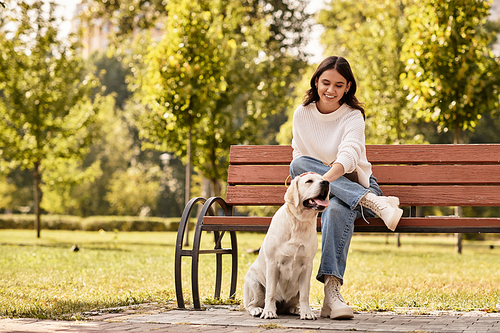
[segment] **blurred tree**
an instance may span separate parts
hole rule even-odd
[[[438,131],[451,131],[454,137],[453,143],[461,143],[461,131],[472,130],[477,124],[482,114],[498,108],[500,76],[500,61],[492,55],[490,46],[498,31],[492,31],[486,27],[491,3],[485,0],[462,0],[448,1],[424,0],[406,10],[406,14],[412,23],[403,47],[402,58],[406,65],[407,74],[403,74],[405,87],[409,91],[408,98],[417,110],[417,117],[436,123]]]
[[[288,119],[285,123],[281,125],[280,130],[277,136],[277,142],[282,145],[291,145],[293,136],[293,114],[296,108],[303,102],[304,96],[306,92],[310,87],[310,80],[314,73],[316,69],[317,65],[311,63],[304,71],[301,80],[292,84],[293,90],[292,98],[293,102],[286,112]]]
[[[12,194],[13,194],[15,190],[15,186],[7,177],[7,176],[0,174],[0,210],[3,211],[12,207]]]
[[[229,76],[240,56],[246,57],[251,53],[250,60],[258,56],[259,45],[255,46],[253,42],[248,43],[248,37],[238,31],[246,13],[232,4],[208,1],[195,2],[189,1],[170,1],[167,7],[169,17],[165,34],[161,42],[149,50],[146,60],[149,64],[146,74],[142,79],[141,89],[144,104],[149,105],[153,111],[142,115],[140,125],[143,135],[154,143],[153,147],[173,152],[179,156],[187,156],[187,182],[186,189],[190,188],[189,180],[193,130],[196,134],[194,150],[199,167],[206,164],[198,158],[211,161],[213,174],[218,175],[217,146],[208,142],[222,141],[221,135],[225,135],[224,128],[219,128],[219,122],[232,123],[231,118],[218,104],[223,100],[229,100],[225,94],[229,84]],[[241,28],[256,37],[264,35],[262,22],[254,21],[255,26],[246,25]],[[238,45],[245,44],[240,55]],[[210,148],[202,154],[203,146]],[[253,30],[260,29],[256,35]],[[186,200],[190,192],[186,191]],[[234,131],[241,130],[235,126]]]
[[[491,3],[486,0],[462,0],[448,1],[424,0],[413,6],[408,8],[406,13],[411,23],[410,31],[404,45],[401,59],[405,62],[407,73],[404,77],[405,86],[409,91],[408,99],[412,100],[417,112],[417,117],[436,123],[438,132],[452,131],[454,144],[462,143],[462,131],[471,130],[476,126],[483,113],[489,112],[498,108],[500,83],[500,61],[493,56],[490,46],[498,31],[494,32],[487,24]],[[462,234],[457,234],[457,252],[462,253]],[[455,207],[455,215],[461,216],[462,212],[460,207]]]
[[[86,70],[77,54],[77,45],[74,41],[69,45],[57,37],[59,23],[55,17],[55,3],[50,1],[45,8],[44,1],[37,0],[32,2],[9,3],[8,10],[0,12],[2,23],[9,19],[12,24],[0,26],[0,89],[0,114],[3,120],[0,124],[0,163],[12,168],[29,169],[33,178],[37,236],[40,237],[40,227],[41,178],[46,166],[46,161],[53,161],[57,159],[78,160],[82,158],[92,138],[91,127],[95,119],[95,111],[88,96],[92,87],[97,86],[97,81],[90,75],[86,75]],[[71,35],[69,41],[75,40]]]
[[[219,181],[225,177],[229,145],[241,142],[265,142],[276,143],[275,136],[279,127],[286,119],[285,111],[290,105],[291,84],[296,81],[306,63],[306,54],[304,48],[312,22],[311,17],[304,10],[309,1],[290,2],[285,0],[251,1],[219,1],[209,5],[213,8],[226,8],[222,10],[241,19],[241,28],[234,28],[234,17],[224,18],[227,22],[231,21],[229,28],[211,27],[228,33],[232,28],[239,44],[231,64],[225,64],[223,70],[226,74],[227,87],[223,97],[214,102],[215,109],[223,111],[215,120],[207,117],[198,125],[203,136],[195,136],[194,152],[196,156],[194,170],[209,178],[212,184],[205,193],[212,195],[219,194],[221,186]],[[146,53],[157,45],[158,35],[170,30],[164,29],[170,14],[162,1],[149,1],[123,0],[119,1],[87,0],[84,5],[85,10],[79,17],[84,29],[110,23],[110,47],[108,54],[121,61],[132,76],[129,87],[133,91],[139,91],[144,82],[148,86],[150,82],[141,80],[150,66]],[[150,134],[164,136],[165,127],[154,128],[146,124],[138,124],[138,120],[151,108],[142,106],[144,100],[137,93],[128,103],[124,115],[129,121],[130,131],[135,134],[137,124],[139,133],[136,143],[151,139]],[[168,201],[168,212],[175,212],[179,194],[178,182],[171,180],[161,186]],[[144,153],[152,148],[162,151],[169,151],[184,158],[187,150],[185,131],[178,136],[179,143],[184,139],[184,149],[173,149],[157,144],[146,144],[142,146]],[[177,159],[173,156],[167,177],[174,175],[179,180],[185,177],[177,172]],[[252,23],[266,21],[262,36],[256,33]],[[258,52],[255,48],[254,36],[261,45]],[[174,11],[179,11],[174,2],[169,6]],[[249,41],[244,41],[245,35],[250,36]],[[227,46],[220,37],[221,46]],[[189,13],[184,22],[191,19]],[[135,45],[134,52],[129,50]],[[188,62],[194,62],[192,56]]]
[[[44,172],[42,189],[44,194],[41,207],[50,213],[69,214],[82,216],[120,214],[136,215],[147,210],[151,216],[179,216],[183,206],[183,194],[182,185],[184,177],[181,163],[173,156],[167,165],[163,165],[159,151],[141,150],[141,143],[135,125],[136,119],[128,114],[133,114],[135,109],[142,109],[142,105],[127,101],[127,95],[125,77],[127,72],[116,56],[95,52],[88,60],[99,76],[104,88],[99,92],[107,97],[97,97],[94,103],[99,110],[93,128],[94,138],[89,148],[89,152],[80,166],[87,171],[82,171],[75,177],[72,170],[78,170],[74,164],[64,162],[54,163]],[[120,192],[115,184],[121,179],[124,183],[128,177],[131,184],[142,179],[157,182],[158,191],[140,191],[138,185],[136,191],[125,194],[125,188]],[[153,204],[138,208],[128,203],[132,201]],[[117,104],[122,100],[123,106],[115,104],[115,95]]]
[[[404,14],[405,8],[412,4],[413,0],[346,0],[344,1],[332,1],[325,9],[321,10],[318,16],[318,22],[324,26],[324,31],[321,37],[322,44],[325,45],[325,54],[342,56],[349,60],[359,86],[358,98],[366,104],[367,125],[366,123],[367,142],[383,144],[394,143],[415,143],[422,142],[423,138],[417,131],[416,125],[412,120],[413,112],[406,97],[407,93],[403,90],[402,76],[405,71],[404,63],[400,59],[403,45],[408,32],[410,23]]]
[[[109,31],[113,36],[121,40],[124,37],[128,37],[135,32],[154,28],[160,19],[166,17],[166,10],[167,0],[81,0],[84,9],[79,16],[80,22],[84,23],[85,28],[102,25],[105,22],[110,22],[113,28]]]
[[[95,67],[95,71],[99,76],[101,84],[104,88],[102,94],[105,95],[112,94],[115,99],[116,108],[117,107],[123,110],[125,102],[131,95],[127,88],[127,83],[126,76],[130,74],[130,71],[124,67],[121,61],[122,58],[109,52],[94,52],[90,57],[89,62]]]
[[[114,173],[110,183],[106,198],[111,207],[111,212],[120,215],[138,215],[149,216],[152,209],[156,209],[157,197],[160,191],[160,166],[146,169],[139,167],[131,167],[124,171]]]
[[[138,115],[141,136],[153,143],[145,147],[172,152],[179,156],[188,156],[191,133],[197,133],[192,141],[193,163],[200,172],[211,181],[216,195],[220,193],[219,180],[224,178],[230,144],[264,142],[269,139],[268,117],[282,111],[289,101],[291,77],[297,77],[299,67],[303,67],[305,63],[296,55],[290,54],[291,46],[287,47],[284,40],[280,48],[271,49],[269,19],[257,2],[221,1],[171,1],[167,6],[168,18],[164,38],[157,44],[151,41],[146,59],[140,60],[148,66],[134,68],[133,72],[135,76],[131,86],[141,97],[141,102],[150,108]],[[280,52],[281,61],[276,63],[276,56]]]

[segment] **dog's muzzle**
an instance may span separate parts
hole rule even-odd
[[[303,202],[304,207],[315,210],[322,211],[328,207],[329,206],[329,202],[328,198],[329,194],[329,182],[325,180],[324,180],[320,182],[320,193],[317,197],[308,199]]]

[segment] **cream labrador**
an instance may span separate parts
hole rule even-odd
[[[259,316],[264,319],[277,318],[277,311],[300,315],[300,319],[316,319],[316,315],[312,313],[309,304],[310,281],[312,272],[313,260],[317,250],[317,214],[329,205],[329,184],[321,175],[314,173],[305,173],[294,178],[285,194],[285,204],[279,208],[273,217],[271,223],[256,260],[250,267],[245,277],[244,290],[244,308],[253,316]]]

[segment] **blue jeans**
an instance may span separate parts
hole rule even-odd
[[[330,204],[321,216],[322,246],[322,253],[319,270],[316,277],[320,282],[324,282],[324,275],[333,275],[339,278],[343,284],[343,276],[345,271],[348,252],[354,228],[354,221],[362,216],[359,202],[367,193],[371,192],[376,195],[381,196],[382,192],[377,183],[375,177],[371,174],[370,181],[370,187],[367,189],[361,185],[342,176],[330,183]],[[317,159],[307,156],[300,156],[292,161],[290,165],[290,173],[292,178],[309,171],[323,175],[331,168]],[[373,212],[365,208],[363,211],[365,217],[374,217]]]

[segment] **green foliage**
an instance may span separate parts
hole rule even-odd
[[[158,167],[147,169],[136,167],[131,167],[125,172],[116,172],[110,182],[108,191],[106,198],[111,207],[111,212],[120,215],[130,215],[149,214],[150,210],[156,208],[157,198],[159,193],[160,183],[158,176],[162,170]]]
[[[293,99],[292,97],[293,103],[290,107],[287,108],[286,114],[288,119],[285,123],[281,125],[280,130],[277,136],[277,142],[282,145],[291,145],[293,136],[293,114],[295,110],[303,101],[304,96],[306,92],[310,87],[310,80],[314,73],[316,69],[317,65],[309,65],[303,72],[301,80],[293,84]]]
[[[249,62],[258,56],[258,51],[266,36],[263,20],[251,20],[245,8],[239,7],[234,3],[207,1],[198,2],[186,1],[171,1],[167,6],[169,17],[164,37],[157,45],[153,44],[146,57],[146,61],[149,65],[144,76],[140,79],[144,104],[151,108],[150,112],[143,113],[140,118],[140,134],[154,144],[149,146],[160,150],[173,152],[178,156],[186,156],[189,133],[196,133],[193,143],[194,163],[200,169],[211,179],[220,179],[225,171],[218,167],[227,147],[227,137],[243,137],[242,133],[248,133],[249,124],[244,124],[245,118],[255,119],[252,114],[237,116],[238,109],[232,110],[232,103],[242,86],[234,81],[234,72],[242,62]]]
[[[46,156],[51,155],[58,157],[69,158],[77,156],[89,141],[91,137],[85,134],[84,128],[93,122],[95,114],[86,97],[91,88],[97,84],[96,80],[87,74],[82,61],[78,58],[76,50],[77,44],[67,46],[57,39],[57,28],[52,5],[48,19],[44,18],[41,1],[37,1],[32,5],[21,3],[21,17],[11,17],[16,21],[17,29],[12,32],[2,29],[0,35],[1,52],[0,73],[0,86],[1,92],[0,111],[4,120],[0,125],[0,139],[3,159],[7,161],[11,167],[21,166],[28,169],[33,169],[36,162],[41,162]]]
[[[6,176],[0,174],[0,210],[3,209],[7,209],[11,207],[12,199],[12,194],[14,193],[15,189],[15,185],[10,182]]]
[[[131,95],[127,89],[126,76],[131,73],[124,67],[124,64],[119,60],[123,58],[114,55],[114,54],[94,52],[90,57],[90,61],[95,68],[95,71],[99,76],[104,91],[101,93],[104,95],[112,94],[115,98],[116,106],[123,110],[125,102]]]
[[[389,144],[394,143],[420,143],[423,139],[412,120],[413,111],[408,102],[401,77],[405,70],[404,63],[400,60],[403,44],[409,29],[410,23],[404,13],[405,8],[412,5],[412,1],[400,0],[396,1],[390,0],[346,0],[344,1],[333,1],[323,10],[318,14],[318,22],[324,26],[325,30],[321,38],[326,54],[344,56],[350,63],[359,86],[357,94],[359,99],[366,104],[367,123],[366,121],[367,143]]]
[[[177,231],[178,229],[180,218],[141,217],[133,216],[92,216],[84,218],[70,215],[44,215],[43,218],[45,230],[70,230],[93,231],[127,232],[132,231]],[[0,214],[0,229],[32,229],[34,225],[36,216],[32,214]],[[190,226],[194,226],[195,220],[190,221]]]
[[[489,1],[482,0],[470,1],[463,0],[445,1],[426,0],[419,1],[417,5],[408,8],[405,12],[411,24],[408,37],[405,41],[401,58],[405,62],[407,74],[402,74],[405,86],[409,93],[407,98],[412,100],[417,112],[417,117],[437,124],[438,131],[450,131],[454,133],[454,142],[458,142],[461,130],[472,130],[477,124],[482,114],[498,108],[500,62],[492,54],[490,48],[491,42],[498,31],[488,31],[486,25],[491,5]]]
[[[76,216],[52,215],[47,215],[43,217],[44,221],[44,227],[49,230],[81,230],[81,218]],[[36,220],[36,216],[32,214],[0,214],[0,229],[33,229]]]
[[[91,127],[95,120],[96,112],[89,97],[91,89],[98,85],[98,81],[88,73],[77,51],[78,45],[73,35],[68,38],[69,43],[58,39],[58,29],[59,23],[55,17],[55,3],[51,1],[48,8],[44,7],[44,1],[35,1],[30,3],[20,2],[0,14],[2,21],[11,20],[11,24],[0,26],[0,95],[0,115],[3,120],[0,124],[0,168],[26,169],[31,172],[34,182],[35,213],[39,215],[41,177],[46,167],[45,162],[58,160],[79,161],[85,153],[92,139]],[[41,226],[37,223],[38,236]]]
[[[96,178],[102,174],[99,161],[97,161],[87,168],[83,168],[83,163],[81,160],[71,159],[58,158],[54,159],[47,159],[43,161],[44,168],[44,172],[42,176],[42,181],[41,189],[44,194],[42,199],[41,206],[44,210],[51,213],[60,214],[78,209],[80,205],[79,196],[76,192],[79,185],[85,182],[94,183]]]
[[[144,30],[154,28],[157,24],[161,24],[161,19],[165,17],[167,0],[150,0],[146,1],[140,0],[83,0],[84,10],[80,15],[79,19],[88,27],[92,27],[97,24],[96,21],[105,22],[113,22],[113,29],[109,32],[120,38],[132,34],[134,30]]]
[[[228,160],[229,145],[241,143],[264,143],[274,139],[274,134],[267,127],[278,119],[289,102],[290,82],[294,80],[304,63],[298,58],[285,53],[298,45],[293,39],[279,41],[282,35],[286,20],[277,13],[277,19],[271,19],[266,14],[273,6],[261,6],[260,2],[218,1],[170,1],[167,6],[168,16],[163,39],[159,42],[150,41],[146,52],[139,50],[137,58],[145,57],[138,66],[133,68],[134,77],[131,81],[132,90],[136,91],[135,98],[147,107],[137,115],[140,136],[150,142],[143,147],[172,152],[186,161],[190,133],[195,133],[192,141],[193,163],[198,171],[218,188],[218,181],[225,178]],[[288,21],[292,20],[288,10],[283,13]],[[282,1],[271,1],[277,6],[283,6]]]

